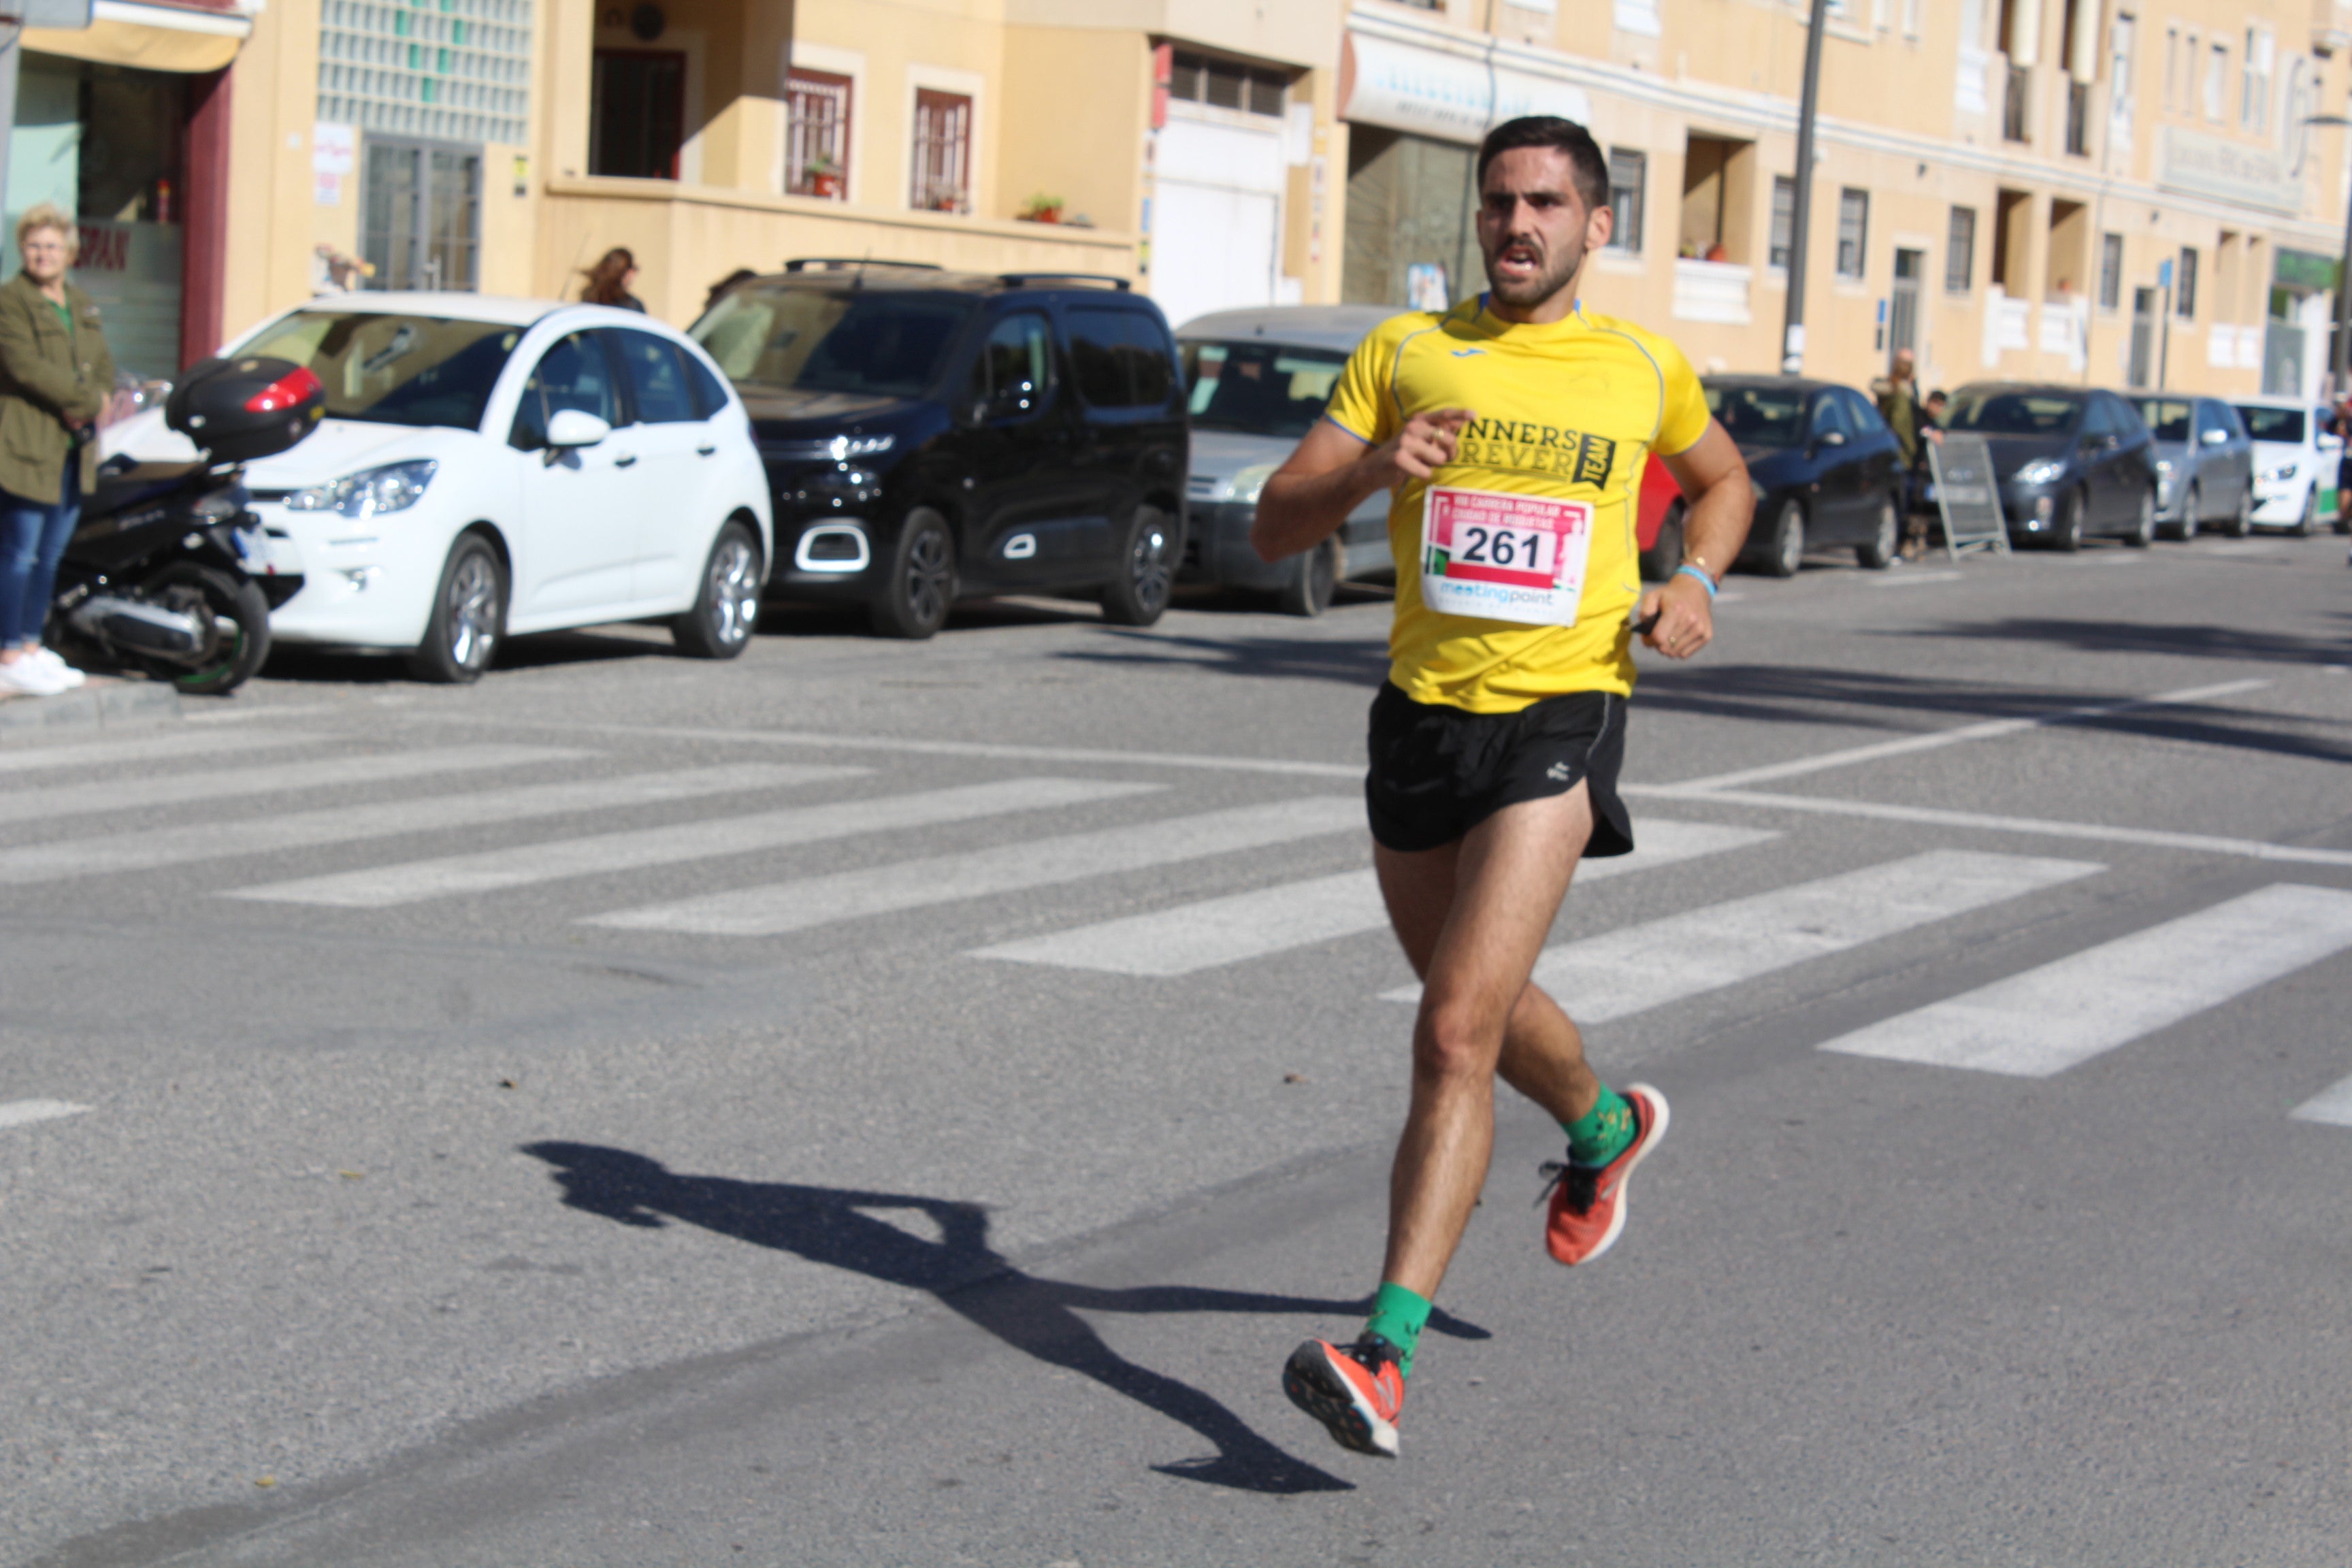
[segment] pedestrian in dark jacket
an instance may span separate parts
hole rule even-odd
[[[79,518],[81,498],[97,479],[96,424],[112,390],[115,368],[100,328],[100,312],[88,295],[65,279],[79,247],[74,220],[54,204],[41,203],[26,212],[16,227],[24,269],[0,287],[0,692],[51,697],[82,683],[83,677],[41,643],[58,562]]]
[[[1927,422],[1918,404],[1913,351],[1904,349],[1896,351],[1889,376],[1876,386],[1878,409],[1896,438],[1905,474],[1903,509],[1906,518],[1903,556],[1913,560],[1925,552],[1926,522],[1914,515],[1921,487],[1920,477],[1926,463],[1922,428]]]

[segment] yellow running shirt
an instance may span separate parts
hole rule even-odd
[[[1486,311],[1482,295],[1443,314],[1412,312],[1386,321],[1357,348],[1336,385],[1326,416],[1370,446],[1391,440],[1413,415],[1458,406],[1476,416],[1460,436],[1454,462],[1395,489],[1389,525],[1397,578],[1390,679],[1411,699],[1484,713],[1513,712],[1546,698],[1588,689],[1630,695],[1634,671],[1627,620],[1640,598],[1635,515],[1647,452],[1684,452],[1703,437],[1710,417],[1699,381],[1684,355],[1666,339],[1612,319],[1576,312],[1556,324],[1508,323]]]

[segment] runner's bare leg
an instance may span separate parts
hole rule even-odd
[[[1533,967],[1591,830],[1588,790],[1580,784],[1567,795],[1510,806],[1476,826],[1460,843],[1411,855],[1376,847],[1375,859],[1392,923],[1425,987],[1414,1029],[1411,1109],[1392,1168],[1390,1236],[1383,1278],[1424,1297],[1433,1297],[1485,1181],[1491,1157],[1496,1073],[1565,1121],[1589,1112],[1600,1091],[1573,1025],[1552,1000],[1529,983]]]

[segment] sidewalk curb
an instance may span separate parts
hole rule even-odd
[[[0,699],[0,740],[19,739],[70,729],[95,729],[176,719],[182,715],[181,693],[166,682],[131,680],[93,676],[82,689],[52,698],[16,697]]]

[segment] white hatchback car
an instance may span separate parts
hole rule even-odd
[[[681,648],[704,658],[730,658],[750,642],[772,551],[770,489],[743,405],[701,349],[684,334],[634,312],[601,307],[448,293],[381,292],[323,297],[264,322],[223,353],[280,357],[309,367],[326,388],[326,416],[315,432],[287,453],[249,465],[245,479],[270,541],[275,572],[302,584],[271,616],[275,641],[404,653],[422,679],[467,682],[481,675],[506,635],[631,620],[666,619]],[[147,460],[192,458],[194,451],[154,411],[110,427],[105,448]]]
[[[2343,438],[2324,432],[2325,408],[2287,397],[2254,397],[2231,401],[2253,444],[2254,504],[2250,521],[2258,528],[2284,529],[2304,536],[2339,521],[2342,502],[2337,480],[2344,446]]]

